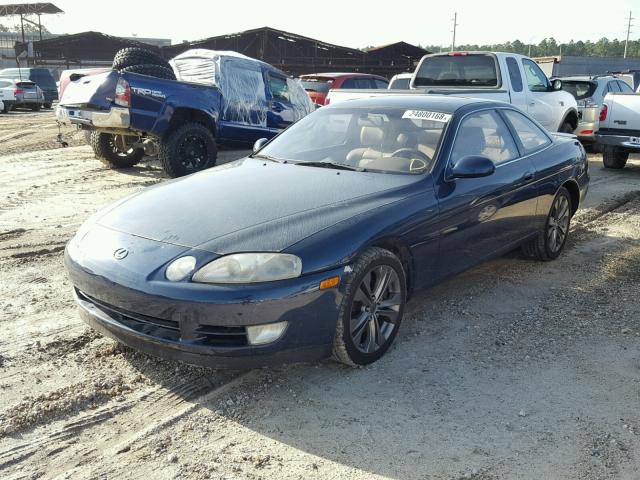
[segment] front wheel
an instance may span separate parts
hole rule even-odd
[[[572,125],[572,124],[567,121],[564,121],[560,127],[559,132],[562,133],[567,133],[571,134],[573,133],[575,129]]]
[[[131,146],[128,137],[118,138],[114,135],[97,131],[91,131],[89,139],[92,148],[96,157],[106,166],[113,169],[130,168],[137,164],[144,157],[144,150],[141,148],[135,148]]]
[[[557,193],[554,199],[546,221],[544,230],[541,232],[522,247],[523,252],[529,257],[544,261],[548,261],[556,259],[562,251],[566,243],[568,237],[571,217],[573,211],[571,197],[568,191],[562,186]]]
[[[171,131],[160,143],[159,158],[163,168],[169,177],[173,178],[182,176],[212,167],[216,164],[217,148],[215,138],[209,129],[200,123],[186,123]]]
[[[397,257],[385,249],[373,247],[363,253],[354,265],[351,279],[347,285],[339,313],[333,347],[333,359],[351,366],[359,366],[369,364],[379,359],[389,348],[397,334],[402,318],[406,301],[406,280],[403,266]]]
[[[628,159],[629,153],[618,147],[611,145],[604,145],[603,150],[603,163],[605,168],[614,169],[620,169],[624,168]]]

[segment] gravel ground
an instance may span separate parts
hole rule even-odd
[[[104,204],[166,179],[152,160],[127,171],[106,171],[85,145],[57,149],[51,113],[13,113],[0,116],[0,261],[0,323],[0,478],[89,478],[366,479],[637,479],[640,468],[639,355],[640,323],[640,161],[634,160],[621,172],[603,171],[600,156],[591,156],[592,185],[588,200],[574,219],[571,239],[563,256],[553,263],[534,263],[514,253],[485,264],[413,298],[394,348],[380,362],[363,369],[350,369],[331,362],[238,372],[215,371],[156,359],[125,348],[85,328],[77,316],[62,265],[63,246],[84,219]],[[223,161],[244,153],[225,151]]]

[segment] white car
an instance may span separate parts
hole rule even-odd
[[[562,82],[558,80],[551,82],[537,64],[531,59],[522,55],[497,52],[450,52],[424,56],[412,76],[409,90],[333,90],[329,92],[328,99],[331,104],[348,99],[380,95],[416,93],[414,94],[443,94],[502,101],[512,104],[533,117],[548,130],[572,133],[578,126],[578,113],[576,100],[571,94],[562,90]]]
[[[4,113],[8,113],[5,110],[5,105],[2,100],[1,98],[0,100],[0,112]],[[2,95],[0,91],[0,96]]]

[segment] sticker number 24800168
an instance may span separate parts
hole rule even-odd
[[[404,112],[402,119],[427,120],[442,122],[447,122],[451,119],[451,114],[444,113],[440,112],[427,111],[421,110],[408,110]]]

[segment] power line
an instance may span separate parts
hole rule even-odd
[[[625,43],[623,59],[627,57],[629,39],[631,31],[632,23],[631,23],[634,18],[632,16],[632,11],[630,11],[629,14],[627,26],[627,30]]]

